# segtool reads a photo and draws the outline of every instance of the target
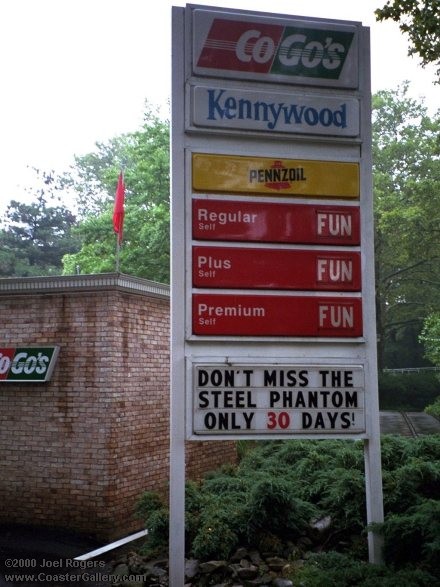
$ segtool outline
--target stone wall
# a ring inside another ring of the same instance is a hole
[[[108,276],[77,276],[65,278],[14,280],[0,280],[0,347],[43,345],[60,345],[60,352],[51,380],[45,383],[0,383],[0,461],[2,465],[0,481],[0,523],[17,523],[63,527],[91,534],[101,539],[113,539],[141,527],[141,522],[134,517],[135,504],[144,490],[167,492],[169,473],[169,300],[166,288],[150,282],[112,274]],[[187,443],[187,477],[196,478],[226,462],[235,460],[235,444],[230,442]]]

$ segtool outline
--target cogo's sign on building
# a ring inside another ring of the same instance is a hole
[[[304,78],[308,85],[329,85],[352,88],[357,86],[357,74],[354,65],[357,59],[357,29],[353,26],[340,24],[335,28],[330,22],[322,26],[298,19],[283,22],[267,19],[263,20],[250,16],[244,17],[225,15],[220,17],[203,10],[194,10],[194,72],[199,75],[212,75],[222,77],[246,77],[288,83]]]
[[[52,374],[59,350],[59,346],[50,346],[48,347],[14,347],[0,348],[0,382],[41,382],[48,381]]]

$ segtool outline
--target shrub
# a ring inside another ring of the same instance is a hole
[[[166,548],[168,543],[169,521],[168,509],[163,501],[161,496],[155,492],[146,492],[141,497],[137,505],[136,512],[138,517],[145,520],[145,524],[148,529],[148,536],[144,548],[144,554],[152,556]]]
[[[440,469],[438,464],[427,462],[424,460],[412,457],[409,461],[394,471],[391,472],[383,471],[383,483],[385,496],[384,501],[387,511],[395,513],[402,513],[422,499],[429,499],[438,496],[440,484]]]
[[[440,504],[438,500],[440,480],[440,434],[415,439],[393,436],[382,437],[385,523],[374,530],[384,533],[386,561],[390,568],[368,565],[354,559],[366,557],[366,521],[363,443],[342,440],[280,441],[258,442],[253,450],[247,451],[239,465],[210,473],[201,483],[188,482],[186,489],[186,513],[187,553],[202,559],[227,558],[236,547],[244,544],[281,554],[287,543],[296,541],[300,550],[307,543],[314,549],[339,551],[309,558],[298,575],[302,580],[294,585],[317,587],[326,585],[374,587],[378,585],[396,587],[435,585],[434,576],[440,574]],[[168,511],[158,494],[151,493],[143,496],[138,509],[144,516],[149,532],[149,548],[166,545],[168,538]],[[311,522],[326,518],[331,522],[324,532],[318,532]],[[352,558],[345,557],[340,553],[350,551]]]
[[[383,530],[385,541],[385,556],[387,563],[391,563],[399,567],[404,567],[410,564],[417,565],[440,577],[440,502],[433,499],[429,499],[409,508],[405,513],[388,515],[383,526]]]
[[[437,418],[438,419],[440,419],[440,396],[438,396],[433,403],[429,405],[425,408],[425,412]]]
[[[319,476],[320,498],[319,504],[324,513],[330,516],[333,522],[332,527],[339,530],[343,529],[358,532],[365,528],[366,522],[365,491],[365,484],[364,473],[356,469],[330,468],[327,467]]]
[[[344,587],[396,587],[432,587],[435,583],[435,577],[428,572],[416,569],[402,570],[398,571],[384,566],[372,565],[362,561],[355,560],[347,555],[331,551],[326,553],[314,554],[308,557],[304,566],[290,576],[295,585],[300,585],[306,587],[327,587],[331,586]]]
[[[222,470],[217,475],[213,473],[199,486],[199,502],[186,500],[186,516],[193,520],[193,527],[192,538],[187,550],[195,556],[203,559],[212,558],[226,558],[230,553],[246,535],[247,504],[246,499],[249,488],[246,480],[226,473]]]
[[[422,410],[434,401],[439,394],[440,390],[440,383],[436,374],[432,372],[406,373],[399,374],[386,372],[379,375],[379,399],[380,409],[385,410],[399,410],[401,411]]]
[[[248,516],[247,533],[250,540],[259,530],[284,538],[292,540],[304,534],[310,526],[310,521],[319,514],[317,508],[297,497],[294,487],[288,480],[268,475],[255,483],[250,489],[247,501]]]
[[[210,558],[221,559],[227,559],[233,549],[237,547],[239,542],[239,536],[233,531],[234,526],[225,510],[220,507],[213,507],[211,503],[209,507],[205,508],[200,518],[198,530],[192,543],[191,551],[194,556],[205,560]]]

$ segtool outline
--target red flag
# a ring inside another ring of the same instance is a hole
[[[122,171],[121,171],[118,178],[118,182],[115,195],[114,209],[113,216],[113,221],[114,231],[118,236],[118,240],[119,245],[122,241],[123,232],[124,212],[124,207],[125,187],[123,175]]]

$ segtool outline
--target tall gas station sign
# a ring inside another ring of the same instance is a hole
[[[383,520],[377,387],[371,158],[369,31],[359,23],[187,5],[173,10],[172,205],[172,276],[171,511],[177,507],[178,487],[184,477],[184,440],[311,438],[364,440],[368,522]],[[379,538],[370,533],[370,561],[380,559]],[[183,556],[174,543],[172,559]]]

